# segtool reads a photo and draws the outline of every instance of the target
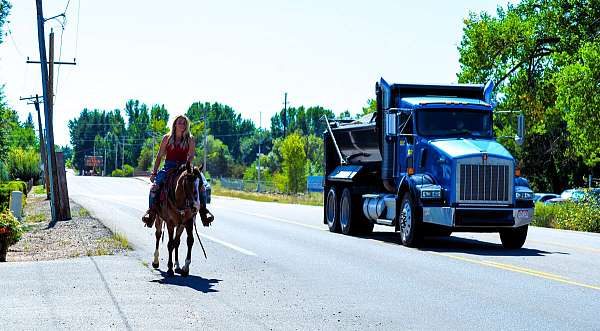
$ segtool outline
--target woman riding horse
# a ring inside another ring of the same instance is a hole
[[[185,115],[178,115],[173,122],[171,130],[168,134],[164,135],[158,152],[156,158],[150,180],[154,183],[150,191],[149,200],[149,208],[142,220],[147,227],[151,227],[154,223],[157,211],[156,206],[159,191],[165,179],[168,170],[179,167],[187,162],[191,162],[195,155],[195,142],[190,133],[190,121]],[[202,207],[200,213],[202,219],[206,218],[206,199],[204,189],[205,185],[202,185],[203,189],[200,193],[200,202]],[[162,160],[166,155],[166,159],[163,168],[157,172]],[[205,182],[204,176],[202,175],[203,182]]]

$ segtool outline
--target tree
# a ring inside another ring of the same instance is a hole
[[[592,86],[590,81],[581,84],[577,87],[566,86],[574,81],[574,74],[581,74],[583,69],[570,66],[583,59],[582,47],[597,41],[600,29],[600,8],[596,0],[524,0],[516,5],[509,4],[506,8],[498,8],[496,17],[484,12],[479,14],[471,13],[465,21],[463,38],[459,47],[461,70],[458,76],[460,83],[484,83],[492,79],[497,85],[495,92],[498,103],[497,110],[519,110],[525,115],[528,133],[524,146],[518,147],[510,140],[501,141],[519,160],[534,189],[559,192],[568,186],[583,185],[582,175],[589,172],[587,165],[598,170],[598,162],[592,152],[594,135],[583,136],[585,127],[573,128],[573,120],[592,109],[582,107],[574,98],[585,83],[588,88]],[[495,130],[498,135],[514,135],[516,121],[514,115],[498,113],[494,116]],[[597,117],[585,117],[590,125],[598,127]],[[600,78],[596,75],[594,83],[598,84]],[[584,155],[591,155],[589,159],[584,159]]]
[[[303,145],[302,137],[297,133],[293,133],[285,138],[282,143],[281,149],[283,157],[283,165],[284,173],[287,178],[288,188],[289,192],[295,193],[304,191],[306,187],[305,169],[306,161],[306,156]]]
[[[375,99],[369,99],[367,100],[367,104],[366,106],[362,108],[362,112],[361,116],[376,112],[377,108],[377,104]]]
[[[11,5],[8,1],[9,0],[0,0],[0,45],[3,41],[3,37],[2,28],[9,14],[10,13]]]
[[[136,165],[138,159],[144,142],[152,133],[150,130],[150,115],[148,111],[148,107],[144,104],[137,100],[130,99],[125,106],[125,112],[128,117],[127,136],[127,143],[125,151],[125,163]]]

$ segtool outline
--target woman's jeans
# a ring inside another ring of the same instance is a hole
[[[149,198],[149,206],[151,209],[155,202],[156,196],[165,180],[166,175],[168,170],[179,167],[182,163],[174,161],[170,161],[166,160],[164,164],[163,168],[159,171],[155,177],[154,185],[152,187],[150,191]],[[202,206],[206,206],[206,193],[204,189],[199,191],[199,199]],[[201,173],[202,180],[204,184],[203,188],[207,186],[207,182],[203,174]]]

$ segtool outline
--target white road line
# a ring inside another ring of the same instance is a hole
[[[254,252],[247,250],[233,244],[228,243],[219,239],[209,236],[205,234],[199,234],[199,236],[207,239],[217,243],[234,250],[246,255],[253,256],[257,256]]]
[[[256,217],[263,218],[280,222],[290,224],[296,225],[308,228],[319,230],[326,230],[322,227],[316,226],[302,223],[288,220],[286,219],[281,218],[268,215],[254,213],[241,211],[239,210],[234,210],[228,209],[226,210],[231,211],[238,213]],[[216,209],[227,209],[221,207],[216,207]]]

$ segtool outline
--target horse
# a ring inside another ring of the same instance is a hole
[[[175,250],[175,272],[185,277],[189,274],[189,266],[191,262],[191,252],[194,241],[192,232],[197,212],[203,210],[207,211],[205,206],[201,206],[197,198],[199,191],[204,186],[201,176],[201,171],[204,166],[196,167],[192,167],[189,161],[184,165],[173,169],[168,172],[162,190],[165,198],[160,200],[156,207],[155,229],[156,243],[152,266],[157,269],[159,266],[159,241],[162,235],[163,228],[163,224],[166,225],[169,239],[167,244],[169,255],[167,276],[174,276],[173,268],[172,255],[173,250]],[[183,268],[179,267],[178,251],[181,235],[185,228],[187,236],[187,255]],[[204,227],[210,225],[210,222],[205,222],[205,216],[202,219]]]

